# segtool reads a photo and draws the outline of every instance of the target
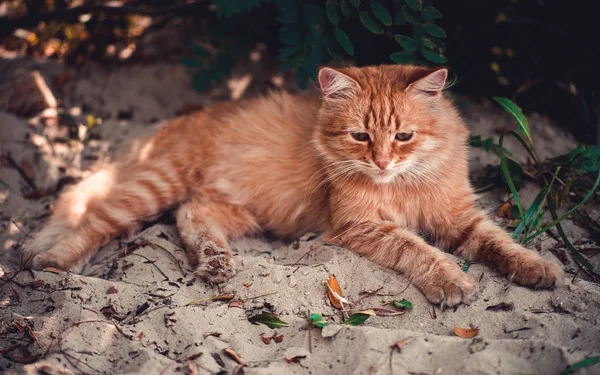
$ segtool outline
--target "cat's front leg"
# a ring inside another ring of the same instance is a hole
[[[562,283],[564,275],[562,268],[553,262],[543,259],[532,251],[514,242],[509,235],[481,213],[476,213],[467,220],[460,230],[449,243],[455,254],[469,260],[480,262],[497,268],[500,273],[507,276],[509,280],[525,286],[537,289],[544,289],[551,288]]]
[[[447,306],[454,306],[460,303],[471,303],[474,294],[475,283],[453,262],[446,257],[442,251],[428,244],[416,234],[391,222],[364,222],[360,223],[350,223],[339,229],[337,237],[344,246],[372,261],[383,266],[400,272],[409,278],[422,292],[431,303],[440,303]]]

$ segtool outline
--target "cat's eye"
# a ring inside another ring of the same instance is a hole
[[[358,141],[365,142],[370,140],[368,133],[358,132],[352,132],[351,134],[354,139]]]
[[[400,141],[407,141],[411,139],[413,135],[413,132],[410,132],[406,133],[400,133],[396,134],[395,139],[395,140]]]

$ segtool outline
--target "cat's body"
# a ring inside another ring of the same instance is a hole
[[[35,269],[50,266],[77,271],[95,254],[97,248],[120,233],[131,230],[140,222],[173,206],[180,205],[176,215],[178,229],[192,263],[197,265],[199,274],[210,281],[223,282],[233,275],[234,269],[227,240],[265,230],[282,237],[293,238],[309,231],[323,231],[326,237],[382,265],[407,274],[432,302],[453,305],[471,300],[475,284],[437,249],[426,242],[415,233],[427,234],[433,244],[469,259],[494,265],[523,285],[548,288],[560,281],[562,270],[514,243],[509,236],[490,222],[474,207],[475,197],[468,180],[466,140],[468,133],[460,117],[441,93],[447,72],[406,66],[383,66],[369,68],[323,69],[319,77],[324,97],[278,93],[259,99],[234,103],[219,103],[195,114],[178,119],[150,138],[139,142],[123,157],[73,188],[59,199],[50,222],[26,247],[26,255]]]

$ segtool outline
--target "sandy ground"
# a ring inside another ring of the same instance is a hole
[[[243,239],[233,246],[239,273],[226,285],[218,288],[194,279],[176,232],[168,216],[130,238],[116,240],[105,246],[81,276],[76,274],[18,270],[20,247],[27,234],[38,229],[47,216],[56,195],[31,200],[24,197],[34,189],[24,181],[28,179],[39,188],[51,188],[85,174],[93,164],[104,159],[130,137],[157,129],[185,106],[206,104],[215,98],[237,96],[247,81],[240,71],[231,90],[224,86],[205,96],[191,90],[189,72],[176,64],[158,64],[107,69],[89,65],[71,75],[64,86],[53,79],[66,71],[63,65],[28,61],[2,61],[3,83],[10,82],[9,74],[18,74],[38,68],[49,82],[55,82],[55,94],[78,121],[87,121],[87,115],[104,118],[103,123],[91,129],[92,139],[86,143],[58,141],[66,134],[52,119],[25,118],[0,110],[0,149],[23,169],[25,178],[3,157],[0,192],[0,369],[12,373],[169,374],[173,373],[320,374],[558,374],[581,359],[600,353],[600,287],[582,278],[561,244],[545,236],[530,245],[548,259],[558,254],[567,262],[565,286],[554,291],[534,291],[511,284],[487,267],[475,264],[467,271],[479,284],[478,299],[472,305],[444,311],[432,306],[403,276],[382,268],[342,248],[321,245],[321,238],[308,234],[291,245],[264,238]],[[340,313],[329,304],[323,283],[334,273],[349,301],[356,302],[370,290],[379,292],[360,301],[355,308],[391,307],[386,302],[408,299],[415,308],[399,316],[370,318],[363,326],[340,325]],[[477,105],[461,98],[461,108],[474,133],[488,136],[504,126],[514,127],[510,117],[489,104]],[[560,154],[575,146],[575,142],[547,119],[534,114],[530,116],[533,136],[542,157]],[[262,311],[276,312],[289,325],[275,330],[248,322],[247,318]],[[483,194],[479,203],[494,216],[501,201],[500,190]],[[496,162],[495,157],[474,149],[471,156],[474,175],[487,164]],[[586,231],[567,221],[568,234],[574,241],[593,246]],[[480,333],[472,340],[453,335],[454,327],[477,327]],[[323,329],[310,326],[308,314],[321,313],[329,325]],[[525,202],[533,200],[536,186],[524,186]],[[265,80],[253,79],[248,88],[260,92]],[[490,308],[502,303],[513,305],[507,312]],[[226,353],[231,348],[246,366],[242,366]],[[600,365],[582,370],[582,374],[600,373]],[[223,294],[233,294],[230,300],[209,300]],[[518,151],[517,145],[508,139],[507,148]],[[275,332],[283,337],[266,343]],[[401,340],[402,350],[390,348]]]

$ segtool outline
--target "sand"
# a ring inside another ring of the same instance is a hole
[[[28,200],[24,196],[32,190],[15,168],[7,167],[3,158],[0,189],[0,368],[8,373],[175,374],[236,373],[257,374],[557,374],[586,357],[600,354],[600,286],[585,279],[565,250],[554,240],[543,235],[529,246],[549,259],[562,254],[566,264],[565,286],[553,291],[535,291],[511,284],[490,268],[474,263],[467,273],[478,282],[478,298],[473,304],[443,311],[433,306],[401,275],[380,267],[344,249],[322,244],[322,238],[309,234],[290,244],[266,238],[244,238],[233,245],[238,272],[224,287],[211,286],[195,278],[168,215],[129,238],[116,239],[103,248],[82,275],[18,269],[20,247],[27,234],[40,228],[56,196]],[[86,120],[88,114],[104,118],[103,123],[92,129],[93,139],[84,144],[58,142],[55,137],[64,136],[50,118],[45,125],[39,118],[18,117],[4,110],[0,111],[0,145],[40,188],[53,187],[66,176],[81,177],[131,137],[158,129],[187,105],[203,105],[230,94],[226,86],[201,95],[191,89],[189,73],[175,62],[105,68],[87,64],[80,72],[70,71],[60,64],[26,60],[3,61],[2,72],[26,73],[37,67],[48,81],[68,70],[70,78],[63,87],[54,87],[57,98],[80,119]],[[360,326],[340,325],[340,312],[329,304],[323,283],[334,273],[350,303],[363,298],[354,309],[395,308],[387,303],[404,299],[411,301],[415,308],[399,316],[372,317]],[[473,133],[489,136],[505,126],[515,127],[510,117],[489,103],[477,104],[463,97],[457,99]],[[531,113],[532,134],[542,157],[568,152],[576,143],[547,118]],[[275,312],[289,326],[275,329],[252,324],[246,319],[263,311]],[[475,149],[471,154],[473,176],[477,176],[486,165],[498,162],[494,156]],[[482,195],[479,204],[494,216],[501,202],[500,189]],[[570,238],[594,246],[585,230],[568,221],[565,225]],[[456,337],[453,327],[479,328],[477,337],[470,339]],[[321,313],[329,325],[324,328],[310,327],[309,313]],[[530,203],[539,188],[527,184],[524,188],[525,201]],[[247,84],[244,68],[239,68],[234,91]],[[600,364],[580,370],[581,374],[600,373]],[[243,366],[227,353],[228,348],[238,355]],[[254,89],[265,81],[254,79],[249,86]],[[517,151],[517,144],[508,139],[507,148]],[[503,303],[510,306],[507,311],[492,308]],[[590,207],[591,214],[598,215],[598,208]],[[365,297],[370,290],[379,293]],[[500,226],[507,222],[496,218]]]

